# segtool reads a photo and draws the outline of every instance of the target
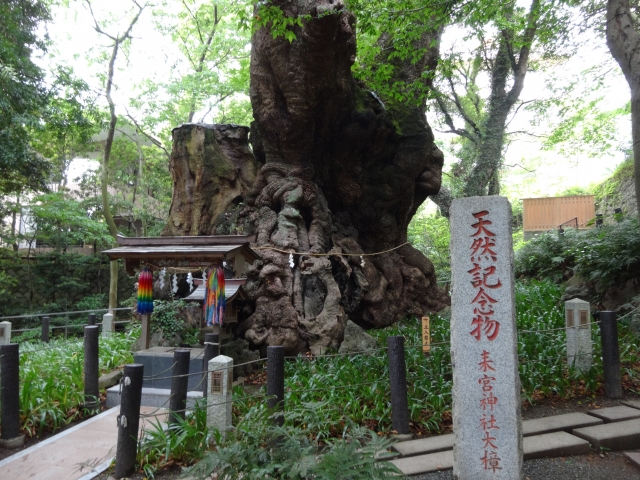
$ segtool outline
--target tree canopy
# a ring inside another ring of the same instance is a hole
[[[17,193],[26,188],[38,191],[45,190],[50,170],[50,163],[32,148],[29,142],[29,129],[37,127],[42,119],[47,100],[47,94],[44,78],[45,72],[33,62],[32,56],[37,52],[44,52],[46,48],[45,40],[36,35],[40,24],[50,19],[49,11],[42,0],[9,0],[0,4],[0,86],[0,194],[4,195]]]

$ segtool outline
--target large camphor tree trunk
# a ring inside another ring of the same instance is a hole
[[[187,125],[175,130],[172,165],[175,191],[167,233],[178,234],[214,233],[218,234],[257,233],[258,252],[263,257],[249,268],[246,289],[253,303],[251,315],[240,325],[240,331],[255,348],[282,344],[289,355],[308,350],[317,353],[340,346],[348,318],[364,326],[385,327],[406,317],[440,310],[450,303],[447,294],[438,288],[432,263],[407,242],[407,225],[422,202],[440,189],[443,155],[436,147],[422,107],[388,108],[376,95],[354,80],[351,71],[356,52],[354,16],[338,1],[293,1],[281,6],[286,16],[312,15],[303,27],[295,27],[296,39],[291,43],[263,28],[254,33],[252,44],[250,96],[255,120],[251,127],[251,146],[259,169],[250,191],[224,206],[198,205],[197,211],[225,212],[200,218],[197,229],[174,206],[193,186],[194,174],[175,181],[186,160],[177,158],[186,148],[179,140],[183,129],[213,129],[221,126]],[[436,66],[438,51],[433,45],[438,31],[417,40],[427,47],[422,61],[396,69],[406,80]],[[295,253],[291,268],[289,251]]]

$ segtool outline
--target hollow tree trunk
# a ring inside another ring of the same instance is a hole
[[[282,344],[289,355],[310,349],[316,354],[341,345],[347,318],[365,326],[384,327],[406,317],[440,310],[450,302],[447,294],[438,288],[432,262],[407,243],[407,225],[422,202],[440,189],[443,156],[435,145],[422,107],[392,109],[352,77],[351,67],[355,59],[355,18],[337,1],[295,1],[282,7],[286,16],[310,15],[314,18],[295,28],[296,38],[292,43],[262,28],[255,33],[252,42],[250,95],[255,119],[251,127],[251,142],[259,170],[251,191],[215,219],[215,233],[256,233],[261,259],[248,268],[246,289],[255,307],[252,314],[240,324],[240,330],[255,348]],[[399,75],[422,74],[423,70],[436,68],[437,48],[427,48],[422,64],[399,69]],[[175,188],[172,214],[165,232],[175,232],[174,206],[183,186],[174,176],[180,169],[172,167]],[[184,224],[178,230],[196,233],[193,227]],[[297,253],[291,268],[288,252]],[[174,143],[174,155],[183,147]],[[431,45],[431,35],[423,44]]]

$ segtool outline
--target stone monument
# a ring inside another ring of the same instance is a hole
[[[11,343],[11,330],[12,324],[8,321],[3,321],[5,322],[0,322],[0,345],[7,345]]]
[[[102,337],[109,337],[115,332],[114,315],[110,313],[103,314],[102,329]]]
[[[233,376],[233,358],[223,355],[219,355],[208,361],[208,379],[207,386],[208,390],[207,401],[207,427],[217,429],[224,437],[226,430],[232,427],[232,398]]]
[[[500,479],[521,479],[523,472],[522,430],[520,407],[520,383],[518,369],[511,221],[512,217],[510,204],[506,198],[498,196],[458,198],[452,202],[450,222],[451,228],[452,308],[451,333],[451,354],[453,366],[453,380],[454,478],[461,480]]]
[[[576,298],[565,302],[565,315],[567,358],[568,365],[573,367],[583,372],[588,371],[592,365],[592,341],[590,323],[590,306],[589,302]]]

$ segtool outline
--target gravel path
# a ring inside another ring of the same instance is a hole
[[[602,456],[595,453],[587,456],[581,456],[561,458],[531,460],[524,462],[525,480],[566,480],[570,479],[591,480],[640,480],[640,472],[627,461],[620,452],[611,452]],[[453,480],[452,470],[408,477],[412,480]]]

